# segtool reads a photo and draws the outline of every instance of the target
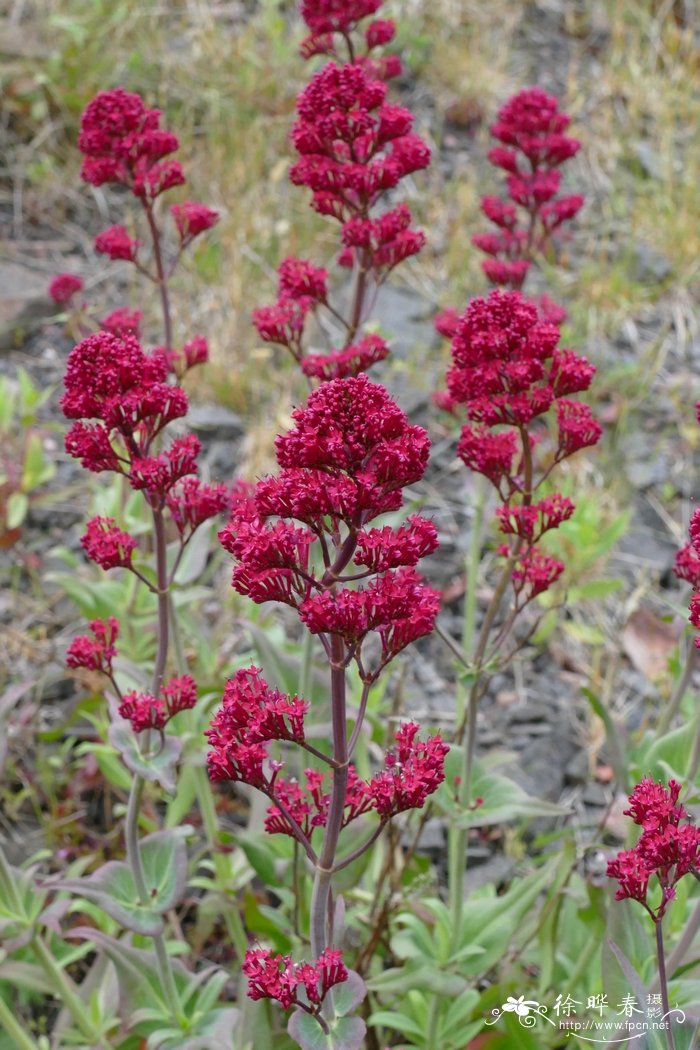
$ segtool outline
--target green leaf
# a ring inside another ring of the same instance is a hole
[[[32,431],[28,436],[26,441],[21,485],[24,492],[29,493],[50,479],[55,475],[56,469],[53,463],[46,463],[42,442],[38,433]]]
[[[237,833],[236,843],[242,850],[248,862],[263,882],[269,886],[273,886],[279,881],[273,857],[266,843],[266,836],[245,831]]]
[[[338,1018],[330,1022],[330,1032],[326,1033],[314,1017],[302,1010],[297,1010],[290,1018],[287,1031],[303,1050],[361,1050],[366,1032],[365,1022],[361,1018],[353,1017]]]
[[[183,839],[189,828],[162,830],[145,837],[140,844],[144,875],[149,896],[148,905],[141,904],[130,865],[121,861],[108,862],[88,877],[52,880],[52,887],[77,894],[96,904],[107,914],[125,928],[142,935],[153,936],[163,932],[163,922],[161,916],[181,900],[185,892],[187,876],[187,851]]]
[[[427,964],[415,966],[409,963],[404,966],[388,969],[367,981],[367,987],[372,991],[384,994],[404,994],[412,989],[429,990],[438,995],[453,996],[462,996],[468,990],[468,981],[459,975]],[[474,954],[482,953],[482,948],[472,945]]]
[[[456,826],[464,828],[490,826],[525,817],[548,816],[562,816],[570,811],[547,800],[532,797],[516,782],[501,774],[486,772],[481,764],[476,763],[472,791],[472,798],[482,798],[484,803],[453,817]],[[442,804],[441,795],[447,795],[447,799],[452,803],[452,789],[446,779],[437,796],[437,803]]]
[[[8,529],[12,529],[19,528],[25,520],[28,509],[28,498],[24,492],[15,491],[11,493],[6,503],[6,524]]]
[[[402,1035],[413,1036],[420,1040],[424,1039],[425,1035],[424,1028],[418,1022],[408,1015],[399,1012],[391,1011],[377,1011],[372,1014],[369,1019],[369,1024],[374,1027],[380,1025],[400,1032]]]
[[[126,719],[111,723],[108,733],[108,738],[113,747],[118,751],[128,769],[150,782],[157,782],[169,794],[174,795],[176,790],[176,770],[182,747],[182,739],[171,735],[164,735],[161,750],[151,755],[143,755],[138,746],[138,741],[130,724]]]
[[[332,990],[332,1001],[334,1014],[338,1017],[345,1017],[363,1001],[367,993],[367,989],[365,983],[358,973],[349,969],[347,979]]]

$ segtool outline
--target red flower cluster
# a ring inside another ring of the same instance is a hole
[[[81,290],[84,286],[82,279],[74,275],[67,273],[60,273],[54,277],[50,283],[48,290],[49,295],[55,303],[61,305],[69,303],[75,294]]]
[[[683,547],[678,550],[675,556],[673,570],[677,578],[684,580],[691,584],[694,590],[700,589],[700,556],[692,544],[686,543]]]
[[[81,173],[83,179],[96,186],[111,183],[128,188],[140,202],[149,216],[151,235],[158,240],[161,236],[153,217],[153,205],[156,198],[171,188],[183,185],[186,181],[180,162],[170,157],[180,147],[177,135],[160,127],[161,114],[159,110],[147,108],[141,96],[118,89],[100,92],[87,106],[82,116],[78,145],[84,157]],[[188,200],[170,207],[182,251],[196,236],[215,225],[219,217],[216,211],[202,204]],[[137,264],[146,273],[137,256],[141,241],[130,236],[123,225],[115,225],[100,233],[95,240],[96,251],[105,254],[112,260],[124,260]],[[153,280],[160,282],[164,279],[162,270],[149,274]]]
[[[374,806],[381,818],[385,820],[403,811],[414,808],[422,808],[428,795],[432,794],[444,780],[444,761],[449,748],[438,734],[423,742],[415,739],[420,728],[416,722],[408,722],[401,726],[395,736],[397,747],[388,753],[385,760],[386,769],[373,777],[368,787]]]
[[[106,620],[90,620],[89,627],[92,635],[81,635],[76,637],[71,644],[67,652],[66,661],[67,666],[74,669],[83,668],[88,670],[100,672],[111,678],[112,674],[112,662],[116,654],[116,642],[119,632],[119,623],[116,617],[111,616]]]
[[[195,707],[197,696],[197,688],[194,679],[188,675],[172,678],[161,689],[161,697],[157,698],[149,694],[132,691],[125,694],[117,711],[121,717],[130,721],[134,732],[140,732],[151,729],[162,731],[170,720],[181,711]]]
[[[136,262],[140,242],[130,237],[124,226],[115,224],[95,237],[95,248],[98,253],[107,254],[112,261],[121,260]]]
[[[269,834],[284,834],[294,837],[295,827],[290,820],[290,816],[309,840],[315,828],[326,826],[330,802],[330,794],[323,789],[328,786],[325,775],[312,769],[305,769],[305,787],[295,779],[287,780],[277,776],[274,787],[273,805],[268,808],[264,826]],[[359,779],[353,765],[349,766],[344,809],[341,828],[345,827],[353,820],[372,809],[372,802],[367,783]]]
[[[265,823],[267,832],[294,835],[297,825],[309,839],[313,830],[326,825],[330,795],[324,791],[325,775],[311,769],[305,770],[305,788],[295,780],[286,780],[279,776],[282,763],[270,760],[266,745],[273,740],[305,744],[304,718],[310,704],[296,696],[290,697],[270,687],[255,666],[239,671],[227,682],[222,703],[205,735],[211,747],[207,760],[210,780],[242,782],[258,788],[270,798],[271,803]],[[422,742],[416,738],[420,726],[409,721],[396,732],[397,747],[387,754],[385,769],[366,782],[359,779],[353,767],[349,769],[343,826],[370,810],[376,810],[383,821],[409,808],[421,808],[429,794],[435,791],[444,778],[444,758],[449,748],[438,735]],[[143,711],[155,710],[152,697],[141,697],[140,702]]]
[[[595,445],[603,432],[588,406],[568,396],[588,389],[595,369],[585,358],[559,346],[559,327],[543,319],[536,305],[518,292],[494,290],[486,299],[474,298],[461,318],[451,310],[440,317],[441,330],[452,335],[452,365],[447,374],[449,407],[454,412],[462,405],[468,417],[457,446],[458,455],[468,468],[487,477],[505,502],[497,511],[501,531],[518,538],[513,584],[519,608],[552,585],[563,571],[563,566],[534,547],[543,534],[567,520],[575,510],[571,501],[557,494],[535,501],[532,496],[554,465],[583,448]],[[553,406],[556,418],[556,443],[552,450],[546,442],[547,455],[538,478],[535,452],[545,432],[532,428]],[[510,548],[504,547],[500,552],[507,555]]]
[[[349,318],[345,318],[328,300],[327,272],[302,259],[285,259],[279,269],[278,301],[253,312],[254,323],[262,339],[286,347],[308,376],[324,381],[358,374],[384,358],[389,351],[385,342],[373,334],[357,338],[367,314],[366,301],[399,263],[420,251],[425,241],[424,233],[412,228],[412,214],[404,203],[376,215],[373,210],[383,196],[396,187],[402,178],[428,165],[431,151],[412,130],[413,118],[409,110],[386,101],[390,57],[370,58],[370,51],[389,42],[395,32],[393,22],[378,19],[367,26],[362,55],[350,39],[358,22],[377,11],[382,0],[364,0],[340,3],[335,0],[310,0],[302,6],[302,14],[312,33],[303,44],[304,55],[325,53],[336,57],[318,72],[299,96],[292,140],[301,159],[289,170],[292,183],[309,187],[316,211],[340,222],[342,247],[337,263],[354,270],[356,287]],[[345,327],[345,344],[327,353],[305,353],[305,335],[308,316],[322,307],[329,311],[331,325],[340,321]],[[348,61],[343,63],[335,49],[342,40],[348,47]]]
[[[433,524],[415,515],[401,529],[367,527],[376,516],[402,506],[401,488],[421,478],[427,462],[429,442],[424,429],[412,425],[384,389],[363,376],[328,381],[310,396],[306,405],[293,413],[294,428],[275,442],[281,474],[259,481],[252,497],[238,501],[231,522],[219,533],[223,546],[238,559],[232,585],[258,603],[274,599],[293,606],[312,633],[342,636],[350,658],[360,658],[361,643],[371,631],[379,634],[383,652],[373,676],[407,644],[432,630],[438,606],[438,594],[424,583],[414,568],[420,558],[436,549],[437,537]],[[324,567],[317,571],[310,556],[311,547],[319,548]],[[344,573],[352,560],[365,571],[345,577]],[[347,585],[369,576],[376,577],[365,587],[352,588]]]
[[[171,210],[180,239],[182,248],[186,246],[199,234],[213,227],[219,220],[219,212],[200,203],[188,201],[170,206]]]
[[[272,740],[286,740],[304,744],[304,718],[309,706],[308,702],[296,696],[291,698],[270,687],[261,675],[261,670],[253,666],[239,671],[226,683],[222,704],[205,734],[212,748],[208,756],[209,777],[213,780],[229,780],[250,783],[272,795],[274,779],[270,780],[262,765],[267,759],[266,743]]]
[[[366,371],[374,364],[386,358],[390,352],[387,342],[376,334],[369,334],[362,337],[357,343],[348,345],[345,349],[333,351],[328,354],[311,353],[301,359],[301,368],[305,375],[325,381],[353,376]]]
[[[132,568],[132,555],[138,544],[136,539],[118,527],[113,518],[97,516],[87,521],[87,531],[81,538],[81,544],[88,557],[97,564],[106,570],[119,567],[124,568]]]
[[[697,869],[700,859],[700,829],[692,824],[679,822],[689,816],[684,806],[678,802],[682,785],[671,779],[667,789],[645,777],[635,788],[629,799],[630,807],[625,812],[644,830],[634,849],[620,852],[607,866],[607,875],[619,882],[616,899],[633,899],[642,904],[655,922],[660,922],[668,904],[676,895],[675,886],[682,877]],[[661,889],[661,900],[654,908],[648,901],[649,881],[653,874],[657,876]]]
[[[377,48],[381,48],[392,41],[395,35],[395,25],[392,20],[376,19],[368,24],[359,43],[352,42],[351,36],[360,22],[376,13],[382,5],[383,0],[303,0],[300,13],[312,33],[302,41],[300,50],[303,57],[308,59],[317,54],[327,55],[339,60],[338,44],[345,43],[348,59],[365,67],[376,77],[387,80],[400,74],[402,69],[400,58],[394,54],[383,54],[379,56],[372,54]]]
[[[516,289],[521,288],[535,255],[548,247],[555,231],[577,214],[585,201],[581,195],[559,195],[561,180],[560,166],[577,153],[581,143],[565,134],[571,118],[559,110],[557,99],[535,86],[521,91],[504,105],[491,129],[491,134],[502,144],[488,151],[489,161],[507,173],[506,186],[508,201],[496,196],[484,196],[481,202],[483,212],[496,228],[495,232],[474,235],[472,243],[490,257],[481,264],[485,274],[492,283]]]
[[[140,310],[130,311],[126,308],[118,308],[105,317],[100,322],[100,328],[104,331],[119,337],[130,335],[139,341],[140,337],[140,329],[142,316]]]
[[[307,1011],[317,1014],[330,988],[347,980],[348,972],[343,962],[341,951],[329,948],[325,949],[314,964],[306,962],[294,963],[290,956],[282,956],[265,949],[255,948],[247,951],[242,969],[249,980],[248,996],[254,1000],[266,998],[277,1000],[286,1010],[299,1003],[298,994],[301,989],[306,996],[301,1001]]]
[[[160,110],[148,109],[139,95],[118,89],[100,92],[87,106],[82,116],[78,146],[85,157],[80,174],[84,180],[96,186],[106,183],[115,183],[127,187],[138,197],[150,201],[169,188],[183,184],[185,180],[179,161],[163,160],[179,148],[179,142],[176,135],[160,127]]]

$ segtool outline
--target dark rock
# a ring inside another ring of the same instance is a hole
[[[587,784],[582,793],[582,799],[585,804],[592,806],[603,807],[608,804],[607,792],[603,786],[594,781]]]
[[[187,418],[188,426],[204,439],[213,440],[233,441],[242,438],[245,433],[245,425],[237,414],[223,406],[212,404],[196,404],[191,406]]]
[[[564,779],[566,784],[585,784],[588,778],[589,772],[589,762],[588,757],[585,751],[578,751],[568,764],[565,770]]]

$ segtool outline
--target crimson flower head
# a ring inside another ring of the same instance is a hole
[[[189,538],[200,525],[228,509],[230,494],[226,486],[222,484],[208,484],[191,474],[185,476],[169,489],[165,499],[175,526],[183,539]]]
[[[385,770],[374,776],[369,783],[368,789],[378,813],[385,820],[408,809],[422,808],[428,795],[435,792],[444,779],[444,761],[449,748],[437,734],[425,741],[416,740],[420,727],[416,722],[406,722],[395,734],[396,748],[388,753],[385,760]]]
[[[68,649],[66,659],[66,665],[73,669],[82,668],[93,671],[97,671],[111,677],[112,673],[112,662],[116,654],[116,642],[119,632],[119,623],[116,617],[111,616],[106,620],[92,620],[89,624],[90,634],[82,635],[75,638]]]
[[[139,341],[142,315],[139,310],[129,311],[128,308],[118,308],[110,313],[100,321],[100,328],[105,331],[118,337],[130,335]]]
[[[687,581],[692,585],[694,590],[700,589],[700,557],[692,544],[686,543],[677,552],[674,559],[673,571],[678,578]]]
[[[188,245],[199,234],[213,227],[218,222],[220,217],[217,211],[197,202],[187,201],[180,204],[171,205],[171,210],[182,246]]]
[[[80,542],[88,557],[105,570],[118,567],[125,568],[131,568],[133,551],[137,548],[138,544],[136,539],[128,533],[120,529],[112,518],[97,516],[87,521],[86,532],[81,538]]]
[[[357,656],[367,635],[376,632],[382,644],[375,674],[405,646],[432,630],[438,606],[438,595],[414,570],[418,561],[437,547],[437,536],[432,522],[414,515],[404,527],[370,528],[373,519],[402,505],[402,488],[421,478],[428,460],[429,442],[424,429],[412,425],[382,387],[361,376],[328,381],[311,394],[305,406],[293,412],[294,428],[276,439],[277,458],[282,470],[278,476],[261,479],[255,488],[253,497],[238,501],[229,524],[220,533],[221,543],[236,559],[233,587],[259,603],[274,600],[294,606],[310,632],[343,637],[350,654]],[[317,570],[310,551],[320,548],[325,565]],[[345,574],[351,561],[365,572]],[[366,585],[353,586],[356,578],[368,578]]]
[[[135,262],[140,244],[138,240],[131,238],[123,225],[114,225],[95,237],[95,248],[97,252],[108,255],[111,260],[122,260]]]
[[[348,972],[342,960],[342,953],[338,950],[330,948],[325,949],[314,964],[305,962],[294,963],[290,956],[283,956],[261,948],[251,948],[246,954],[242,969],[249,981],[248,996],[254,1000],[268,998],[279,1002],[283,1008],[288,1009],[299,1003],[298,994],[302,992],[304,997],[301,1001],[309,1012],[317,1013],[330,989],[348,979]]]
[[[53,278],[49,286],[48,293],[52,300],[57,304],[61,305],[69,303],[75,294],[84,288],[84,284],[81,278],[75,275],[68,273],[60,273]]]
[[[132,691],[125,694],[118,710],[120,716],[130,721],[134,732],[140,732],[151,729],[162,731],[170,720],[180,711],[193,708],[196,704],[197,690],[195,680],[189,675],[171,678],[167,684],[162,687],[161,696],[157,698],[149,694]]]
[[[700,829],[691,823],[681,824],[688,816],[686,809],[679,801],[681,786],[676,780],[669,780],[667,788],[645,777],[634,789],[629,799],[630,805],[625,812],[644,830],[634,849],[621,852],[608,863],[607,874],[619,882],[616,899],[633,899],[644,905],[655,923],[661,920],[668,904],[676,895],[675,887],[679,880],[687,874],[696,871],[700,862]],[[661,889],[661,899],[655,907],[648,902],[649,880],[656,875]]]
[[[342,350],[332,351],[328,354],[312,353],[301,359],[301,368],[305,375],[326,381],[356,376],[365,371],[374,364],[386,358],[390,352],[387,342],[376,334],[369,334],[364,336],[356,343],[349,345]]]
[[[105,183],[116,183],[129,188],[134,195],[149,202],[169,188],[183,184],[185,180],[179,162],[165,159],[179,148],[179,142],[175,134],[160,127],[160,110],[148,109],[139,95],[118,88],[99,93],[87,106],[82,116],[78,145],[84,157],[81,173],[83,179],[96,187]]]
[[[308,186],[314,194],[313,204],[317,211],[345,221],[355,215],[364,213],[386,191],[396,186],[403,177],[427,166],[431,155],[428,147],[412,130],[413,116],[406,108],[386,102],[386,84],[372,79],[360,65],[340,65],[331,62],[315,75],[300,95],[297,103],[298,119],[292,130],[293,143],[301,158],[289,171],[293,184]]]
[[[66,435],[66,450],[88,469],[95,471],[112,470],[126,475],[132,487],[146,491],[153,505],[162,504],[169,490],[181,477],[198,472],[196,458],[200,445],[192,435],[176,439],[168,449],[156,456],[151,454],[153,440],[168,423],[186,414],[188,404],[185,392],[180,387],[167,384],[168,363],[162,354],[144,352],[135,336],[102,331],[83,340],[70,353],[64,380],[65,390],[61,403],[64,415],[76,421]]]

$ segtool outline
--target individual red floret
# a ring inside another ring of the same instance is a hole
[[[95,248],[97,252],[108,255],[110,259],[115,260],[136,261],[141,242],[130,237],[124,226],[115,224],[95,237]]]
[[[220,216],[217,211],[202,204],[188,200],[171,206],[171,210],[182,246],[186,246],[198,235],[211,228],[218,223]]]
[[[89,558],[105,570],[117,567],[131,568],[133,551],[138,547],[137,540],[128,533],[120,529],[112,518],[100,516],[95,516],[86,523],[86,532],[81,538],[81,545]]]
[[[66,659],[66,665],[71,669],[83,668],[88,670],[100,672],[110,677],[112,673],[112,662],[116,654],[116,642],[119,632],[119,622],[116,617],[111,616],[106,620],[93,619],[89,624],[91,635],[81,635],[75,638],[68,649]]]
[[[83,289],[84,283],[80,277],[67,273],[60,273],[54,277],[50,283],[48,290],[49,295],[55,303],[61,305],[68,304],[77,292]]]
[[[422,808],[428,796],[436,790],[444,779],[444,761],[449,748],[437,734],[424,741],[416,739],[420,726],[414,722],[406,722],[395,734],[396,748],[386,754],[385,769],[370,780],[368,788],[379,816],[386,820],[405,810]]]

